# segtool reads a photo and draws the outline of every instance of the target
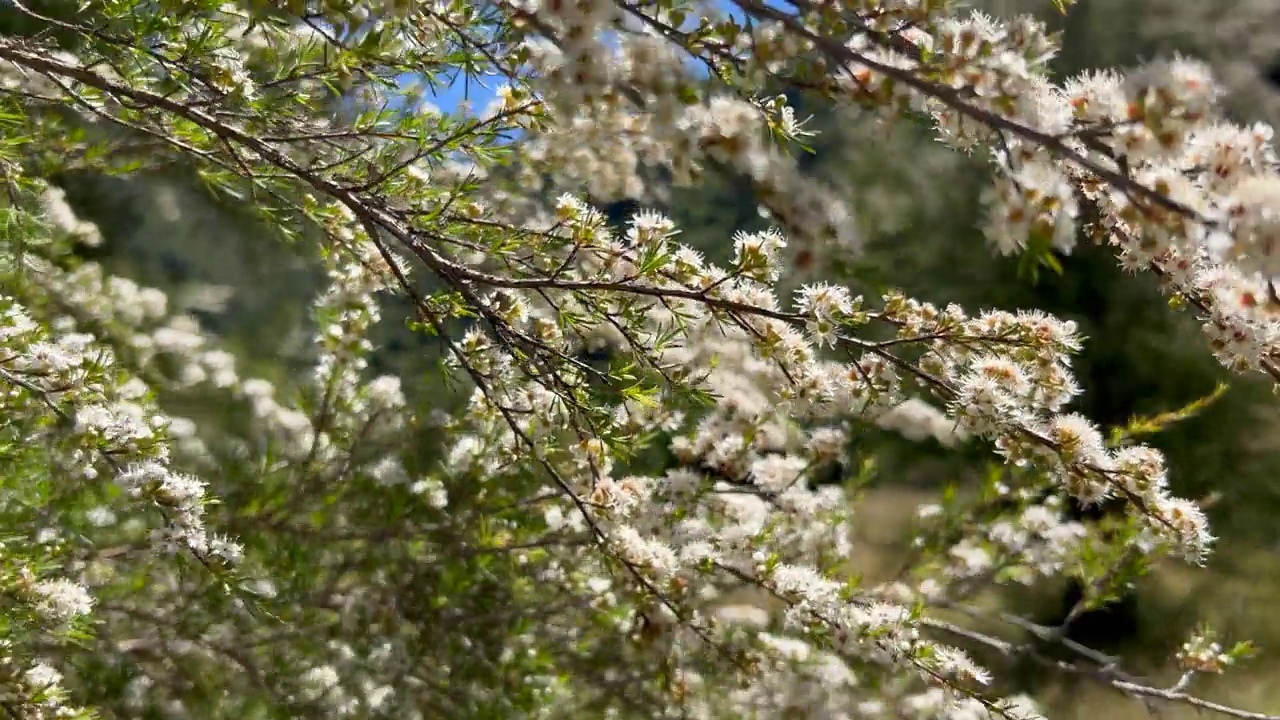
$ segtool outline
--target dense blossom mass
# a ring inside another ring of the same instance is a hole
[[[1076,576],[1093,602],[1166,555],[1203,564],[1215,540],[1198,503],[1172,494],[1162,454],[1073,411],[1078,327],[1045,313],[941,306],[891,291],[870,297],[833,277],[792,277],[798,252],[853,256],[862,247],[846,200],[802,171],[795,151],[811,133],[780,90],[802,92],[883,124],[928,119],[942,143],[991,162],[983,228],[994,251],[1048,263],[1086,241],[1109,243],[1124,269],[1155,273],[1169,296],[1198,315],[1213,353],[1231,370],[1280,376],[1280,179],[1269,126],[1236,127],[1218,111],[1209,67],[1184,56],[1059,80],[1048,72],[1057,42],[1033,17],[997,19],[938,0],[731,0],[551,0],[238,3],[102,1],[66,15],[29,1],[9,3],[30,29],[0,35],[4,259],[0,322],[4,489],[0,573],[6,616],[0,644],[0,707],[14,717],[202,717],[1006,718],[1028,720],[1042,711],[971,657],[1032,657],[1145,699],[1258,718],[1192,693],[1193,675],[1222,672],[1244,654],[1206,633],[1184,640],[1176,659],[1187,674],[1171,689],[1141,683],[1082,648],[1072,664],[960,624],[982,586]],[[310,350],[303,371],[259,377],[187,307],[82,255],[109,239],[73,209],[57,178],[70,170],[131,175],[178,163],[324,268],[326,285],[311,301]],[[856,497],[875,469],[850,451],[872,430],[992,450],[996,471],[978,496],[919,508],[913,564],[887,582],[864,580],[850,559],[859,526]],[[760,199],[763,225],[721,238],[721,253],[683,243],[677,222],[653,208],[610,217],[605,206],[626,199],[647,209],[715,172],[741,178]],[[371,333],[382,317],[403,310],[426,351],[411,375],[384,374]],[[487,107],[440,110],[430,89],[466,74],[502,84]],[[1067,504],[1124,507],[1104,529],[1068,517]],[[433,406],[413,394],[426,376]]]

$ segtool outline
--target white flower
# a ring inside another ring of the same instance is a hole
[[[60,579],[58,580],[46,580],[36,583],[33,589],[37,597],[37,607],[40,613],[56,623],[66,623],[77,617],[91,612],[94,602],[86,589],[78,583]]]
[[[447,491],[440,479],[432,478],[424,478],[414,483],[410,488],[411,492],[417,495],[424,496],[429,506],[435,509],[444,509],[448,504],[449,500]]]

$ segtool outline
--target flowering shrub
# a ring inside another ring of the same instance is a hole
[[[789,242],[838,253],[858,240],[838,191],[804,179],[786,148],[808,132],[782,98],[761,97],[767,83],[799,87],[891,122],[927,116],[949,146],[988,157],[997,169],[983,224],[994,250],[1048,263],[1084,238],[1111,244],[1124,268],[1155,273],[1172,299],[1202,316],[1207,343],[1227,368],[1280,378],[1274,275],[1280,244],[1280,183],[1268,127],[1235,128],[1215,112],[1215,84],[1203,64],[1182,57],[1055,82],[1045,71],[1056,45],[1035,20],[960,13],[944,0],[706,4],[610,1],[212,3],[103,0],[64,17],[16,0],[9,4],[39,30],[0,37],[4,180],[4,483],[3,585],[6,607],[0,706],[16,717],[84,716],[90,703],[109,715],[181,717],[606,717],[1033,718],[1039,711],[961,649],[1039,660],[1145,699],[1248,717],[1268,717],[1204,700],[1190,690],[1197,674],[1222,672],[1250,649],[1223,646],[1206,630],[1176,656],[1187,675],[1167,689],[1130,678],[1114,660],[1013,615],[996,619],[1074,650],[1073,664],[940,616],[981,612],[969,602],[979,586],[1073,574],[1084,582],[1083,612],[1166,555],[1202,564],[1214,540],[1198,504],[1170,494],[1163,457],[1123,427],[1110,433],[1071,411],[1076,326],[1043,313],[942,308],[892,291],[874,299],[818,278],[782,294]],[[308,248],[328,272],[328,288],[315,299],[312,373],[277,384],[253,377],[193,317],[171,312],[165,295],[76,259],[74,246],[102,242],[102,233],[72,212],[53,180],[68,166],[122,174],[185,162],[212,188],[251,207],[276,234]],[[868,423],[949,444],[986,443],[1002,466],[979,499],[923,508],[916,561],[892,583],[864,583],[847,561],[857,508],[851,493],[873,470],[849,461],[849,444]],[[648,209],[611,225],[596,204],[692,183],[713,171],[743,176],[763,199],[772,227],[723,238],[729,260],[716,263],[680,241],[677,224]],[[436,383],[461,394],[458,413],[427,412],[406,397],[401,378],[371,374],[369,332],[389,296],[412,306],[411,326],[444,352]],[[503,79],[490,108],[442,113],[422,89],[460,73]],[[1120,502],[1127,512],[1096,528],[1064,517],[1063,503]],[[182,415],[216,406],[220,419]]]

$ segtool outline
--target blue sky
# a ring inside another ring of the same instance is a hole
[[[484,78],[480,83],[472,79],[468,82],[464,78],[460,77],[447,86],[437,87],[435,96],[429,98],[437,107],[446,112],[454,110],[465,98],[470,100],[474,112],[481,112],[495,96],[495,91],[501,84],[501,79],[496,77]],[[733,17],[742,18],[742,12],[730,0],[715,0],[713,4]],[[787,7],[772,0],[765,0],[764,4],[782,8]],[[696,65],[697,70],[703,70],[702,65]]]
[[[430,97],[431,101],[443,111],[451,111],[465,100],[469,100],[474,111],[482,111],[489,102],[494,98],[496,89],[501,83],[501,79],[496,77],[484,78],[478,83],[475,78],[469,79],[460,77],[447,86],[437,87],[435,95]]]

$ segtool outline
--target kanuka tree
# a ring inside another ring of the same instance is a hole
[[[1125,269],[1155,273],[1172,301],[1202,318],[1208,344],[1227,368],[1278,378],[1275,275],[1280,187],[1268,127],[1236,128],[1214,114],[1215,83],[1204,66],[1185,57],[1055,82],[1045,71],[1056,45],[1035,20],[956,13],[945,0],[702,4],[689,2],[90,2],[73,15],[11,0],[24,30],[0,38],[5,196],[3,329],[4,637],[0,706],[14,717],[313,717],[1039,717],[1034,701],[1013,695],[961,645],[1001,663],[1030,657],[1146,700],[1253,718],[1270,717],[1202,698],[1192,684],[1247,655],[1247,642],[1225,649],[1209,631],[1184,640],[1179,682],[1163,688],[1127,676],[1119,662],[1016,615],[984,616],[974,594],[990,584],[1077,576],[1083,613],[1167,555],[1202,564],[1214,539],[1196,502],[1170,495],[1163,456],[1138,441],[1157,421],[1107,431],[1071,411],[1076,327],[1041,312],[968,311],[891,293],[869,299],[817,277],[790,288],[781,259],[789,243],[836,253],[859,242],[839,192],[804,177],[785,145],[804,141],[804,122],[765,87],[792,86],[891,122],[931,120],[941,141],[993,162],[984,226],[994,250],[1051,265],[1083,237],[1111,244]],[[313,299],[313,373],[274,384],[239,372],[235,357],[191,317],[170,313],[164,294],[108,274],[73,248],[102,238],[51,181],[70,168],[125,175],[181,164],[262,219],[263,241],[294,242],[327,268],[329,288]],[[990,446],[994,470],[982,496],[923,508],[919,552],[893,583],[864,583],[849,558],[856,492],[875,468],[845,461],[850,442],[871,422],[912,437],[967,438]],[[769,226],[724,238],[731,259],[717,264],[679,241],[679,227],[658,212],[639,210],[615,225],[593,203],[646,200],[661,182],[689,186],[710,172],[738,175],[761,200]],[[446,361],[429,372],[437,404],[409,402],[397,376],[371,376],[369,331],[392,295]],[[465,79],[502,82],[490,107],[443,112],[429,102],[432,87]],[[1065,503],[1123,503],[1104,528],[1064,516]],[[958,622],[959,615],[1033,632],[1027,645]],[[817,484],[835,467],[844,485]]]

